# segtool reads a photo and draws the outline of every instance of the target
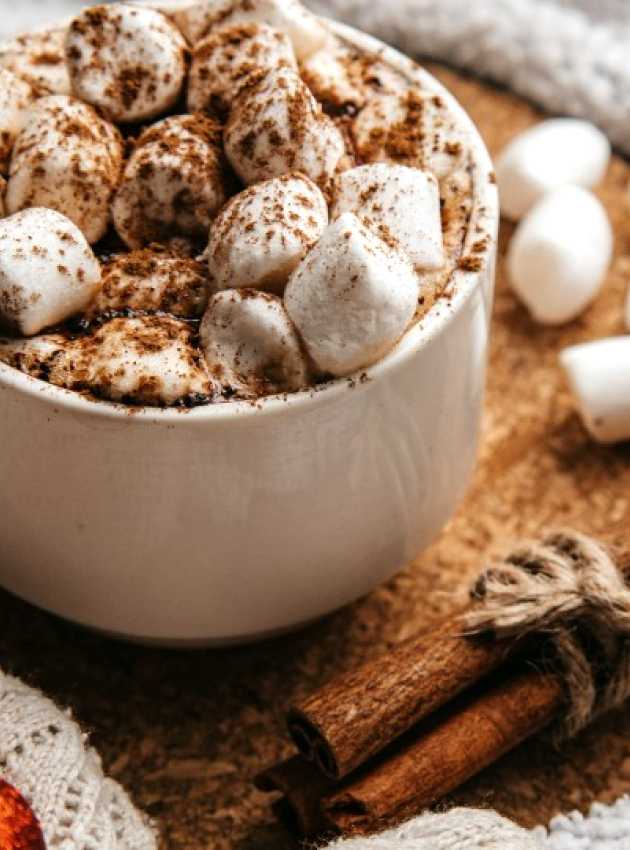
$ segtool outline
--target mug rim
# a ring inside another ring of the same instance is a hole
[[[0,362],[0,388],[10,388],[57,408],[96,417],[142,423],[151,422],[168,425],[230,420],[264,416],[281,416],[297,410],[301,411],[335,401],[341,395],[378,380],[386,380],[389,374],[421,352],[433,338],[447,330],[487,273],[487,265],[496,244],[499,218],[498,190],[491,178],[493,165],[486,147],[472,119],[447,88],[425,69],[396,49],[388,46],[379,40],[352,27],[326,19],[326,24],[346,42],[379,56],[397,70],[420,82],[424,89],[440,96],[447,104],[448,112],[456,117],[458,126],[466,130],[467,139],[472,156],[473,204],[464,244],[464,252],[480,235],[476,230],[480,224],[491,240],[482,253],[476,255],[483,262],[478,270],[455,268],[448,283],[455,290],[449,299],[438,299],[425,315],[411,326],[392,350],[376,363],[347,377],[333,379],[321,385],[296,392],[269,396],[249,401],[232,401],[189,408],[165,408],[127,405],[122,403],[85,397],[72,390],[56,386],[26,374],[7,364]]]

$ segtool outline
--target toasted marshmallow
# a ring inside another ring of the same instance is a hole
[[[115,318],[103,325],[93,335],[78,339],[73,347],[70,360],[58,363],[55,372],[50,375],[51,381],[71,389],[87,390],[98,397],[133,404],[162,406],[198,404],[213,397],[215,393],[214,386],[207,373],[201,352],[192,342],[192,329],[184,322],[167,316],[145,316],[130,318]]]
[[[429,171],[440,181],[447,177],[462,164],[466,149],[465,142],[446,106],[440,98],[413,88],[403,93],[386,92],[372,96],[354,121],[352,131],[359,158],[365,162],[391,161]]]
[[[285,34],[266,25],[251,22],[218,28],[194,47],[189,77],[187,102],[189,111],[209,112],[221,116],[229,114],[232,103],[240,91],[251,79],[253,74],[285,66],[297,70],[297,64],[290,40]]]
[[[19,338],[0,338],[0,361],[5,363],[33,377],[47,380],[56,363],[60,360],[64,360],[73,343],[61,334],[48,334],[25,339]]]
[[[598,340],[569,347],[561,352],[560,361],[568,380],[582,419],[587,430],[594,439],[602,443],[612,443],[630,439],[630,336],[621,336]]]
[[[247,22],[265,23],[287,34],[291,40],[298,60],[303,60],[324,46],[329,32],[320,20],[310,12],[297,0],[222,0],[204,0],[207,11],[204,34],[208,34],[213,28]]]
[[[65,51],[66,27],[55,27],[22,35],[0,46],[0,67],[5,68],[30,84],[37,96],[53,94],[71,94],[71,86],[66,64]]]
[[[99,117],[94,109],[74,98],[59,95],[45,97],[35,102],[27,117],[26,123],[14,145],[6,198],[7,212],[13,213],[32,206],[48,207],[66,215],[81,229],[90,243],[98,242],[109,226],[111,199],[119,180],[123,158],[123,142],[116,128]]]
[[[328,224],[328,209],[322,193],[312,181],[301,174],[280,176],[254,185],[234,197],[221,211],[212,225],[208,253],[209,271],[214,286],[218,289],[259,288],[281,293],[291,273],[321,236]]]
[[[627,291],[626,296],[624,310],[624,316],[625,326],[628,331],[630,331],[630,287]]]
[[[246,290],[225,290],[212,297],[201,325],[200,334],[202,349],[211,375],[230,393],[242,398],[296,391],[309,384],[307,360],[301,348],[298,336],[279,298],[271,294]]]
[[[86,317],[92,319],[102,315],[109,315],[124,312],[159,312],[186,319],[202,317],[209,298],[209,281],[205,264],[191,258],[149,248],[118,255],[103,268],[102,286],[86,312]]]
[[[86,307],[100,286],[101,274],[100,265],[80,230],[67,218],[52,209],[32,208],[0,221],[0,315],[4,322],[26,336],[34,335],[44,328],[68,318]]]
[[[0,177],[0,218],[4,218],[6,214],[6,206],[5,202],[7,182],[4,178]]]
[[[325,184],[334,173],[345,151],[343,138],[331,119],[324,115],[320,106],[295,71],[288,68],[282,68],[268,73],[242,90],[234,105],[224,133],[224,141],[226,153],[236,172],[246,184],[297,171],[304,173],[318,184]]]
[[[436,179],[432,174],[404,166],[379,163],[351,169],[337,176],[333,185],[332,220],[347,212],[352,212],[370,229],[377,233],[384,241],[405,252],[418,270],[436,270],[444,266],[445,260],[441,224],[439,187]]]
[[[0,173],[4,174],[8,172],[10,157],[16,139],[25,122],[27,113],[33,98],[33,92],[30,85],[11,72],[0,68]]]
[[[401,337],[412,319],[418,305],[419,281],[409,261],[370,231],[351,213],[345,213],[329,226],[320,240],[289,279],[284,298],[287,312],[298,330],[314,363],[322,372],[341,377],[373,364],[388,352]]]
[[[528,309],[535,320],[543,324],[555,325],[573,320],[591,303],[601,287],[611,260],[613,241],[612,229],[605,211],[598,199],[587,190],[576,186],[563,186],[547,195],[535,205],[520,223],[508,247],[507,268],[512,288]]]
[[[195,238],[207,235],[211,219],[226,200],[225,167],[221,146],[221,127],[211,119],[198,115],[186,115],[167,118],[152,126],[140,136],[135,150],[127,164],[112,209],[114,224],[118,233],[130,248],[139,248],[153,241],[159,242],[177,235]]]
[[[496,161],[496,173],[501,201],[501,212],[507,218],[518,220],[529,211],[535,203],[552,190],[561,186],[571,184],[589,188],[600,182],[606,171],[610,157],[610,144],[607,138],[597,127],[586,121],[570,118],[557,118],[544,121],[517,136],[505,147]]]
[[[174,24],[156,10],[124,4],[94,6],[81,12],[69,25],[66,43],[66,57],[73,90],[78,97],[95,106],[110,120],[120,123],[138,122],[153,119],[169,110],[178,99],[186,73],[186,42]]]

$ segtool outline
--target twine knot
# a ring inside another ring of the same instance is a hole
[[[467,629],[473,633],[492,631],[497,637],[524,636],[533,632],[545,633],[554,651],[551,663],[567,687],[568,712],[559,731],[560,737],[571,737],[602,713],[618,706],[630,696],[630,589],[612,555],[601,543],[586,535],[570,530],[550,532],[541,541],[523,542],[503,560],[489,567],[478,579],[470,594],[476,605],[465,617]]]

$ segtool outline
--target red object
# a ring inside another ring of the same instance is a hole
[[[47,850],[40,825],[34,813],[22,795],[12,786],[0,779],[0,850]]]

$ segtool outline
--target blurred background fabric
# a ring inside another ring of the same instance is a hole
[[[630,154],[630,0],[307,0],[307,4],[319,13],[342,20],[377,36],[416,57],[439,60],[504,85],[539,104],[551,112],[588,118],[600,126],[620,149]],[[43,26],[71,14],[86,3],[75,0],[0,0],[0,38],[34,27]]]

